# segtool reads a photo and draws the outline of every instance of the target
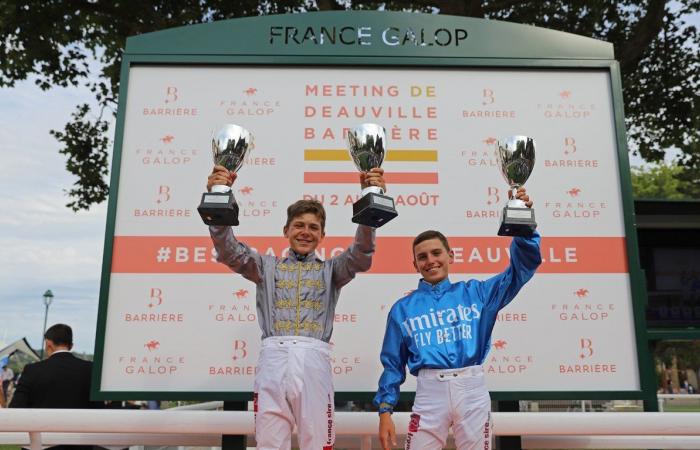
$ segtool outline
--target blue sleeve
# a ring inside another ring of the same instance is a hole
[[[513,237],[510,248],[510,264],[504,272],[482,282],[477,287],[485,306],[500,310],[510,303],[525,283],[531,279],[542,260],[540,252],[540,235],[536,232],[530,237]]]
[[[374,399],[374,404],[378,406],[383,403],[394,405],[398,402],[400,389],[400,385],[405,381],[406,375],[406,366],[408,357],[408,353],[399,324],[392,309],[389,314],[384,339],[380,356],[380,359],[384,369],[380,377],[378,389]]]

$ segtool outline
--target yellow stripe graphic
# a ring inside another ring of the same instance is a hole
[[[437,161],[437,150],[431,149],[395,149],[387,151],[385,161],[420,162],[433,162]],[[304,149],[304,161],[350,161],[350,157],[348,151],[344,149]]]

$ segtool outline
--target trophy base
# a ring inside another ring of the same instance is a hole
[[[236,202],[231,191],[222,193],[216,192],[203,193],[200,205],[197,209],[203,221],[206,225],[235,226],[239,226],[239,221],[238,217],[239,211],[239,207]]]
[[[500,227],[497,234],[500,236],[520,236],[527,237],[532,235],[538,225],[535,220],[534,211],[530,208],[515,208],[507,206],[503,208]]]
[[[369,226],[375,228],[379,228],[397,216],[398,214],[394,206],[394,200],[390,197],[370,192],[353,204],[353,213],[352,222]]]

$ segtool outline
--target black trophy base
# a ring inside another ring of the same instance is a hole
[[[203,194],[201,202],[197,209],[204,223],[208,225],[239,226],[239,207],[236,202],[231,191],[223,193],[212,192]]]
[[[384,225],[398,215],[397,211],[395,210],[393,198],[383,195],[370,192],[353,204],[353,213],[352,222],[369,226],[374,228],[378,228]]]
[[[527,237],[532,235],[538,225],[535,220],[534,211],[530,208],[515,208],[505,206],[502,212],[501,223],[498,232],[498,236],[522,236]]]

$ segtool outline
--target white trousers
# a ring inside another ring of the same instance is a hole
[[[492,427],[490,413],[490,397],[485,385],[483,370],[481,366],[472,366],[459,369],[421,369],[418,375],[416,395],[407,435],[405,449],[426,450],[437,450],[445,447],[450,426],[452,427],[457,450],[492,450]]]
[[[334,403],[334,393],[330,360],[330,344],[316,339],[305,337],[270,337],[263,340],[254,388],[255,434],[258,450],[289,450],[291,446],[291,439],[293,428],[296,423],[300,450],[332,450],[335,440]]]

